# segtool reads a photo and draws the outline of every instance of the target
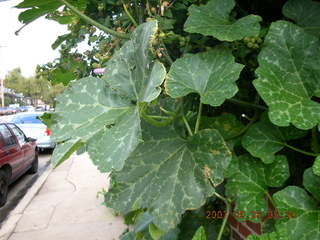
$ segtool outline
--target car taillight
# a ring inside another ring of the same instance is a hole
[[[45,133],[47,136],[50,136],[50,129],[48,128],[46,128]]]

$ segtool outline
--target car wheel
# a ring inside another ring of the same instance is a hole
[[[0,171],[0,207],[4,206],[7,200],[8,190],[8,184],[9,186],[8,178],[6,172],[5,172],[1,170]]]
[[[28,172],[29,174],[33,174],[37,173],[38,169],[38,154],[36,151],[35,156],[35,157]]]

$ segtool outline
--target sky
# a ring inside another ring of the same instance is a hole
[[[20,67],[24,76],[29,77],[33,75],[37,64],[44,64],[59,56],[59,52],[52,50],[51,46],[58,36],[66,33],[68,28],[64,25],[61,25],[53,21],[50,21],[43,18],[38,19],[27,26],[20,32],[18,36],[15,35],[15,31],[19,29],[23,25],[17,20],[20,10],[12,8],[23,0],[14,0],[4,1],[0,0],[0,79],[5,77],[7,73],[15,68]]]

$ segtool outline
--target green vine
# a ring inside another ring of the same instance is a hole
[[[278,236],[280,229],[288,239],[300,239],[309,234],[320,238],[320,232],[316,220],[320,214],[318,189],[320,148],[318,128],[320,116],[318,97],[320,67],[315,63],[320,61],[319,34],[316,24],[320,17],[313,12],[320,10],[320,5],[317,1],[275,0],[265,1],[217,0],[199,1],[111,0],[107,2],[59,0],[55,3],[46,3],[40,0],[22,0],[17,7],[25,10],[20,15],[19,20],[25,25],[44,15],[53,20],[68,24],[69,33],[59,37],[53,46],[60,50],[61,57],[50,64],[40,67],[38,72],[54,81],[70,86],[57,98],[55,120],[52,126],[52,139],[58,144],[52,157],[54,163],[59,164],[80,147],[86,150],[95,164],[104,172],[110,172],[112,184],[104,194],[109,207],[131,219],[132,230],[123,234],[122,239],[148,238],[178,240],[209,236],[218,233],[217,240],[222,240],[232,205],[244,212],[267,211],[268,201],[277,209],[284,208],[290,201],[290,211],[304,212],[295,219],[267,220],[275,232],[264,235],[261,239]],[[225,203],[226,215],[221,225],[213,221],[203,221],[205,217],[194,217],[195,221],[188,219],[213,206],[220,206],[221,202]],[[86,41],[91,49],[83,53],[76,48]],[[94,68],[105,68],[103,76],[95,72]],[[299,196],[296,204],[290,196]],[[296,231],[288,231],[292,225],[296,226]],[[37,16],[31,14],[35,11],[42,13]]]

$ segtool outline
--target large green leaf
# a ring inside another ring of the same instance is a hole
[[[201,123],[200,127],[203,129],[210,128],[217,129],[225,140],[226,139],[232,138],[240,134],[244,127],[243,123],[237,119],[235,115],[229,113],[225,113],[221,115],[216,117],[204,117],[204,115],[201,119]]]
[[[78,150],[74,146],[78,146],[77,142],[88,143],[88,152],[101,171],[108,171],[113,168],[117,169],[121,169],[125,160],[130,152],[136,147],[140,140],[140,119],[137,113],[137,107],[127,100],[125,100],[120,97],[100,79],[89,77],[73,82],[65,92],[57,98],[57,105],[53,116],[52,135],[53,140],[59,143],[53,154],[53,162],[57,164],[66,159],[73,151]],[[135,127],[134,131],[127,131],[133,127]],[[101,145],[101,139],[104,140]],[[117,147],[114,146],[117,142]]]
[[[83,146],[83,144],[80,139],[76,138],[72,139],[70,139],[70,140],[63,143],[57,144],[53,153],[51,159],[52,164],[56,167],[69,158],[73,152],[74,152],[82,146]]]
[[[131,36],[131,40],[126,42],[122,48],[117,52],[114,55],[110,61],[108,61],[103,79],[121,94],[135,101],[145,102],[149,102],[157,98],[161,91],[160,85],[161,85],[166,75],[166,71],[162,63],[154,59],[151,52],[152,45],[158,30],[158,25],[157,21],[152,21],[141,25],[135,30]]]
[[[305,171],[303,175],[303,184],[304,186],[314,197],[315,198],[320,201],[320,176],[316,176],[313,172],[311,168],[310,168],[306,170]]]
[[[57,142],[61,142],[73,138],[80,138],[86,141],[100,131],[105,129],[107,126],[115,123],[117,118],[136,107],[128,101],[120,97],[100,79],[92,77],[87,77],[71,83],[66,91],[57,98],[57,104],[55,110],[55,115],[53,115],[52,138]]]
[[[320,176],[320,156],[318,156],[315,160],[315,161],[312,168],[314,173],[315,174],[319,176]]]
[[[128,49],[126,45],[118,52],[112,61],[116,62],[113,70],[125,68],[128,75],[135,77],[131,78],[127,78],[120,74],[115,74],[110,77],[106,77],[107,83],[103,80],[91,77],[82,79],[71,83],[68,89],[61,95],[57,99],[56,113],[54,117],[54,124],[52,128],[52,135],[53,139],[62,145],[56,151],[62,152],[54,156],[66,156],[61,153],[67,152],[69,154],[71,149],[75,151],[74,144],[72,144],[73,139],[77,139],[83,143],[87,143],[87,150],[90,156],[101,171],[120,170],[125,161],[141,140],[140,119],[139,110],[137,101],[150,101],[157,97],[160,92],[159,87],[165,76],[165,70],[161,64],[155,64],[149,52],[151,47],[150,39],[152,39],[157,30],[157,23],[154,21],[139,26],[133,33],[132,38],[127,43],[132,45],[132,49]],[[133,57],[132,50],[136,55],[140,51],[148,56],[143,59],[137,60],[134,66],[124,64],[127,58]],[[124,80],[130,86],[127,92],[121,87],[117,88],[116,81],[122,82],[126,87]],[[146,72],[141,71],[147,66],[152,66],[152,71]],[[121,61],[117,58],[119,54],[124,57]],[[132,91],[140,94],[132,96]],[[137,44],[140,40],[144,44]],[[54,162],[61,162],[58,158]],[[133,79],[135,84],[131,86]]]
[[[305,135],[305,131],[300,130],[293,127],[283,128],[278,127],[274,125],[268,120],[267,116],[263,116],[261,120],[257,123],[253,124],[248,130],[242,139],[242,144],[244,148],[248,151],[255,157],[260,158],[263,162],[267,164],[272,163],[275,159],[275,154],[283,148],[285,147],[287,139],[288,140],[299,138]]]
[[[88,143],[88,151],[92,160],[98,167],[101,172],[109,171],[111,166],[115,169],[121,169],[123,165],[123,161],[119,159],[124,160],[128,158],[139,142],[141,138],[140,129],[140,120],[138,110],[138,108],[132,108],[126,113],[122,116],[117,119],[118,124],[110,128],[106,128],[97,133],[95,137],[91,139]]]
[[[309,0],[290,0],[288,1],[287,1],[282,10],[284,15],[289,18],[295,21],[298,25],[302,27],[308,32],[314,35],[319,37],[320,35],[320,3],[315,1]]]
[[[258,57],[259,67],[256,71],[259,78],[253,81],[255,87],[263,99],[269,107],[269,116],[271,121],[275,124],[281,126],[289,126],[290,123],[301,129],[309,129],[315,126],[320,120],[320,104],[310,99],[314,96],[320,97],[320,69],[319,65],[320,59],[320,41],[315,37],[308,34],[302,29],[291,23],[284,21],[273,22],[265,39],[265,45]]]
[[[209,104],[213,106],[220,106],[226,99],[234,96],[238,90],[237,86],[235,82],[239,77],[240,73],[244,66],[235,62],[234,58],[230,50],[222,47],[218,47],[208,52],[191,55],[191,54],[184,57],[180,58],[173,63],[167,77],[166,84],[166,90],[169,95],[174,98],[178,98],[186,95],[190,93],[195,92],[200,95],[202,103]]]
[[[285,156],[277,156],[273,164],[266,165],[249,155],[243,155],[238,158],[234,157],[228,170],[228,181],[226,185],[226,194],[236,202],[236,212],[244,211],[244,215],[243,219],[260,222],[262,220],[254,215],[257,213],[262,217],[266,215],[268,211],[268,206],[265,200],[265,195],[268,191],[268,186],[273,187],[280,187],[289,176],[289,172],[287,160]]]
[[[287,235],[290,240],[301,240],[320,239],[320,210],[318,206],[316,201],[309,196],[303,189],[295,186],[290,186],[273,195],[274,201],[277,209],[283,221],[278,224],[282,225],[286,229]],[[285,218],[286,212],[294,213],[297,217],[287,219]]]
[[[207,4],[203,6],[199,6],[193,5],[189,8],[189,13],[190,15],[185,23],[184,28],[185,32],[195,33],[199,33],[205,35],[212,36],[222,41],[230,41],[239,40],[245,37],[256,36],[259,34],[260,28],[259,21],[263,20],[260,16],[252,15],[246,16],[240,19],[236,20],[231,19],[230,14],[231,10],[235,7],[235,0],[210,0]]]
[[[220,134],[215,130],[202,130],[196,135],[187,140],[182,139],[171,127],[163,128],[158,128],[146,125],[143,128],[143,136],[144,142],[140,144],[127,160],[122,170],[111,175],[117,184],[111,187],[106,194],[106,202],[108,206],[113,208],[118,211],[125,213],[138,208],[148,208],[148,210],[153,217],[153,222],[161,229],[166,231],[176,226],[179,222],[182,214],[188,209],[194,209],[198,208],[205,203],[206,199],[213,194],[214,190],[208,179],[210,177],[215,184],[220,183],[223,179],[222,171],[227,167],[231,159],[231,154]]]

